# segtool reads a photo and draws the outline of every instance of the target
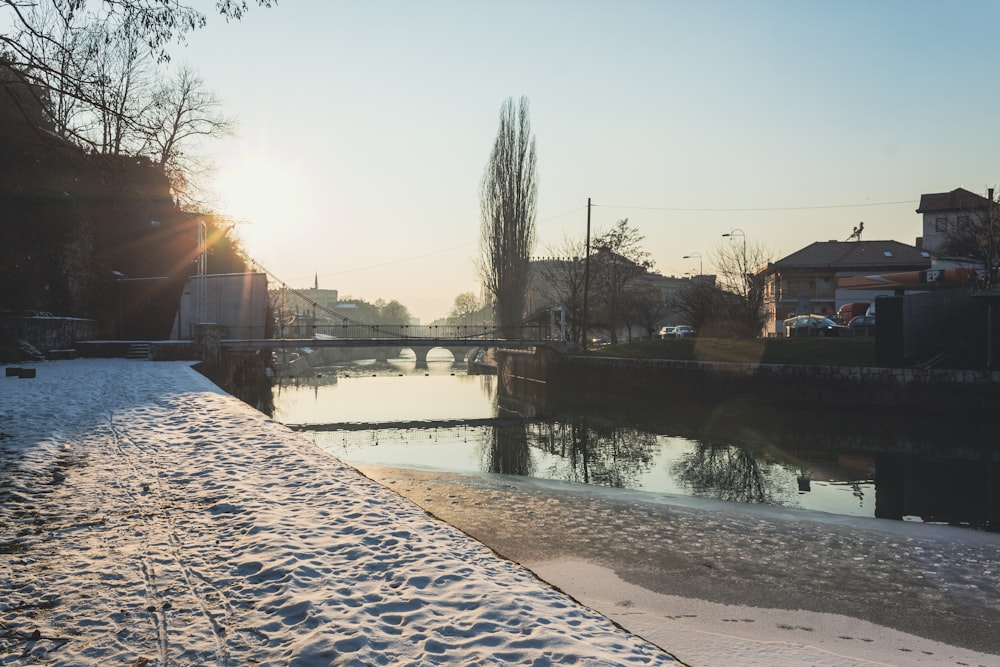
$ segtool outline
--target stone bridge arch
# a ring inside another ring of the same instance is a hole
[[[452,355],[455,363],[462,363],[466,361],[466,355],[476,346],[468,345],[459,345],[461,346],[443,344],[433,345],[411,345],[406,346],[415,353],[418,367],[426,367],[428,354],[431,350],[442,349],[449,351]]]

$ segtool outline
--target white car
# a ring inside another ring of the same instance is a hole
[[[681,338],[695,335],[696,331],[693,327],[686,325],[680,325],[675,327],[674,328],[673,337]]]
[[[696,332],[693,327],[686,325],[680,325],[676,326],[669,326],[663,327],[660,331],[660,339],[673,338],[681,338],[694,335]]]

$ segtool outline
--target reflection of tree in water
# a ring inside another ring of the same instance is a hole
[[[516,475],[530,475],[532,471],[530,451],[527,434],[527,425],[523,423],[498,423],[490,427],[491,434],[488,439],[485,460],[486,472]]]
[[[488,375],[478,375],[480,390],[483,394],[490,402],[492,404],[494,404],[495,390],[494,376]]]
[[[742,447],[699,442],[692,450],[671,466],[671,470],[675,477],[697,494],[711,496],[723,500],[751,503],[770,503],[774,501],[775,491],[775,482],[772,478],[770,465],[754,452]]]
[[[632,428],[594,423],[585,416],[577,416],[569,423],[557,422],[537,424],[532,439],[535,446],[557,457],[568,466],[561,470],[553,469],[547,477],[617,488],[638,488],[640,476],[650,469],[656,452],[659,448],[655,434]]]

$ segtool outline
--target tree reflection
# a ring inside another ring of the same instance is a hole
[[[762,465],[761,458],[746,448],[728,445],[722,445],[700,442],[671,467],[674,476],[697,494],[710,496],[723,500],[750,503],[771,503],[775,495],[769,466]]]
[[[501,422],[490,427],[490,435],[487,447],[485,464],[486,472],[515,475],[530,475],[532,471],[531,457],[527,433],[527,425],[523,423],[505,423]]]
[[[548,477],[618,488],[638,488],[640,476],[651,468],[658,445],[656,436],[651,433],[632,428],[595,423],[586,416],[577,416],[570,421],[536,424],[532,439],[535,446],[559,458],[558,469],[550,471]]]

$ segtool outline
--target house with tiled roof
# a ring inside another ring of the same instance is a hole
[[[988,209],[993,195],[991,188],[988,198],[958,187],[950,192],[926,194],[921,195],[920,203],[916,213],[923,215],[922,238],[921,247],[937,256],[944,243],[948,231],[968,222],[971,217],[983,215]]]
[[[877,296],[893,296],[894,290],[851,291],[838,289],[839,278],[872,274],[927,270],[931,265],[930,253],[918,247],[891,240],[861,241],[816,242],[766,266],[754,276],[762,285],[767,316],[763,333],[767,336],[783,335],[783,320],[793,315],[813,313],[831,316],[844,304],[856,302],[873,301]]]

